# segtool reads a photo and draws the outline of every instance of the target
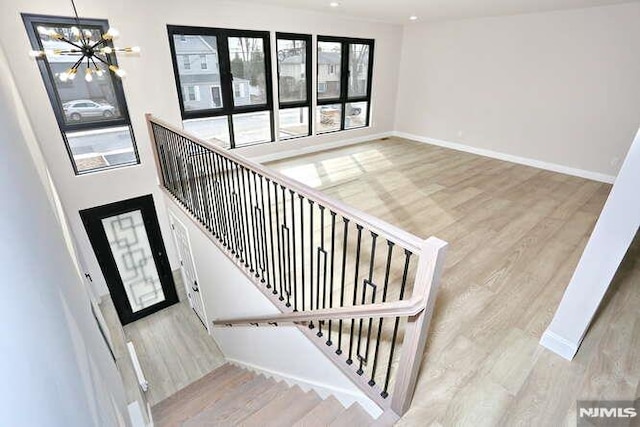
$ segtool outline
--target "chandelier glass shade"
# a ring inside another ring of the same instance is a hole
[[[84,79],[88,82],[93,81],[93,75],[102,76],[105,72],[109,71],[121,78],[126,75],[126,71],[117,66],[112,58],[117,53],[136,54],[140,52],[140,48],[136,46],[120,48],[112,45],[113,40],[119,36],[119,32],[114,28],[109,28],[105,34],[95,28],[82,28],[74,1],[71,0],[75,16],[76,24],[65,31],[56,28],[40,26],[37,29],[41,38],[47,38],[56,47],[50,48],[46,47],[41,50],[32,50],[29,55],[34,58],[43,58],[57,56],[68,56],[77,60],[65,71],[58,74],[58,78],[63,82],[74,80],[81,69],[84,65]]]

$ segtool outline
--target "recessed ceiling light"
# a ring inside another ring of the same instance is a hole
[[[415,15],[413,15],[409,17],[409,20],[414,21],[418,20],[418,17]]]
[[[336,2],[331,2],[329,5],[334,8],[340,6],[340,3]]]

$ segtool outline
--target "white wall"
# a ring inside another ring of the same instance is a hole
[[[280,312],[256,287],[178,207],[165,195],[165,202],[168,209],[188,230],[199,286],[211,333],[226,358],[307,386],[319,391],[331,392],[347,406],[357,400],[376,417],[381,412],[375,403],[370,400],[300,331],[295,327],[244,327],[222,328],[211,326],[212,320],[253,315],[276,314]]]
[[[640,182],[640,129],[631,147],[592,234],[552,321],[542,337],[541,344],[569,360],[574,357],[601,302],[640,226],[640,200],[637,187]]]
[[[404,30],[396,124],[396,130],[409,134],[468,145],[475,149],[488,150],[606,175],[616,175],[640,121],[640,2],[615,6],[502,17],[407,25]]]
[[[14,0],[3,4],[0,19],[0,40],[11,60],[10,67],[16,77],[17,85],[52,175],[69,216],[70,224],[78,242],[79,249],[95,282],[96,294],[107,294],[105,283],[78,214],[79,210],[145,194],[153,193],[157,205],[159,201],[154,164],[143,114],[149,111],[177,125],[181,122],[166,28],[167,24],[234,28],[373,38],[376,40],[372,127],[279,144],[265,145],[245,150],[245,154],[264,156],[274,151],[307,148],[316,143],[321,145],[393,131],[396,89],[402,27],[337,18],[328,14],[207,0],[196,0],[186,3],[167,0],[149,2],[85,0],[77,4],[82,17],[109,19],[110,24],[119,29],[122,35],[117,45],[139,45],[142,49],[141,57],[119,58],[120,65],[129,72],[124,86],[142,165],[76,177],[73,172],[36,63],[26,55],[31,48],[20,16],[20,12],[69,16],[73,13],[69,3],[44,0]],[[168,222],[164,212],[160,209],[159,217],[165,241],[169,241]],[[167,243],[167,251],[173,266],[177,268],[174,246]]]
[[[21,100],[15,97],[11,72],[7,69],[4,54],[0,48],[0,174],[0,237],[0,264],[3,294],[0,300],[0,375],[3,385],[0,391],[0,426],[110,426],[128,425],[124,390],[114,362],[102,337],[90,309],[90,301],[66,245],[65,239],[43,184],[47,166],[37,162],[40,156],[32,157],[21,125],[26,122],[17,116],[22,111]]]

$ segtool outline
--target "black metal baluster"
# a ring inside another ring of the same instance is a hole
[[[231,189],[229,177],[230,173],[227,169],[226,162],[224,162],[224,157],[219,155],[218,158],[220,165],[221,175],[226,202],[226,206],[222,206],[225,210],[226,228],[228,247],[233,255],[237,254],[232,234],[233,222],[232,212],[231,207],[233,206]]]
[[[262,230],[261,234],[262,236],[263,268],[263,276],[266,275],[266,279],[267,287],[269,287],[269,283],[271,283],[271,277],[269,272],[268,259],[268,255],[266,241],[266,216],[265,212],[264,189],[264,177],[261,175],[259,175],[260,185],[261,214]],[[262,282],[265,282],[264,277]]]
[[[325,214],[324,216],[325,207],[318,203],[318,207],[320,210],[320,245],[318,251],[316,285],[316,309],[319,309],[320,303],[320,296],[321,284],[320,286],[321,263],[320,256],[323,255],[322,280],[322,300],[323,304],[322,308],[325,308],[326,304],[326,284],[327,262],[327,255],[324,246],[324,230]],[[321,337],[323,335],[322,330],[322,324],[325,322],[318,320],[318,331],[317,336]]]
[[[222,240],[224,248],[229,248],[228,236],[226,227],[227,219],[227,212],[225,208],[227,205],[225,201],[225,196],[223,176],[223,172],[221,168],[220,169],[219,155],[212,152],[213,167],[215,171],[216,179],[214,183],[214,192],[216,192],[216,199],[219,211],[219,219],[218,217],[220,238]]]
[[[344,291],[346,270],[346,266],[348,243],[348,231],[349,219],[343,217],[344,228],[343,235],[342,262],[341,276],[340,303],[340,307],[344,307]],[[342,337],[343,319],[339,319],[338,346],[336,353],[338,355],[342,354]]]
[[[335,227],[336,213],[330,210],[331,218],[331,238],[330,275],[329,303],[329,308],[333,308],[333,295],[334,273],[335,249]],[[326,344],[330,347],[332,344],[331,338],[332,332],[332,320],[328,320],[328,336]]]
[[[236,258],[239,258],[241,262],[243,261],[246,268],[248,264],[245,241],[243,240],[245,229],[243,225],[244,217],[241,211],[242,208],[241,199],[239,192],[239,186],[238,169],[233,161],[225,157],[223,159],[225,163],[228,173],[230,187],[231,203],[230,207],[232,220],[231,227],[231,234],[236,252]]]
[[[368,383],[371,387],[375,385],[375,376],[377,368],[378,357],[381,335],[384,320],[385,319],[381,317],[378,324],[377,333],[376,343],[374,353],[373,362],[370,380]],[[386,302],[387,292],[390,272],[394,243],[388,240],[387,239],[388,248],[387,259],[386,263],[384,281],[382,299],[382,303]]]
[[[256,272],[256,277],[261,277],[261,283],[265,282],[264,254],[263,245],[264,230],[261,223],[261,209],[258,200],[259,196],[257,182],[257,174],[255,171],[251,171],[253,180],[253,193],[255,204],[252,210],[255,216],[254,217],[255,222],[254,229],[256,245],[256,255],[257,259]]]
[[[208,150],[201,146],[199,156],[200,173],[199,176],[199,183],[202,199],[201,201],[205,218],[205,226],[212,235],[216,235],[213,229],[213,211],[210,204],[210,195],[208,191],[208,185],[209,179],[208,167],[206,163],[206,155]]]
[[[279,274],[278,287],[280,295],[280,301],[284,300],[283,293],[283,273],[282,258],[283,252],[281,244],[281,236],[282,236],[280,219],[279,212],[278,189],[278,185],[274,180],[273,184],[274,196],[275,203],[276,223],[277,240],[278,254],[278,268]],[[276,286],[274,285],[273,293],[277,294]]]
[[[236,164],[239,171],[239,175],[241,176],[242,194],[243,204],[245,211],[245,217],[244,226],[247,244],[246,249],[247,254],[246,259],[249,264],[249,269],[251,273],[254,273],[254,266],[252,261],[252,257],[255,261],[255,246],[252,247],[251,225],[253,220],[253,214],[248,204],[250,204],[250,200],[247,196],[247,189],[250,195],[250,186],[248,189],[247,179],[245,179],[245,174],[246,170],[243,166]]]
[[[220,213],[218,209],[218,204],[215,187],[217,180],[217,178],[213,168],[212,161],[212,154],[210,150],[207,150],[206,155],[206,161],[209,175],[209,179],[207,181],[207,188],[209,195],[210,202],[210,206],[212,213],[212,225],[214,230],[214,234],[216,239],[220,240],[221,236],[219,226],[219,217]]]
[[[391,347],[389,354],[387,369],[383,391],[381,392],[381,396],[384,398],[388,397],[388,387],[390,379],[391,369],[395,348],[398,329],[399,325],[400,317],[396,317],[392,336]],[[399,300],[403,299],[405,290],[408,273],[410,258],[412,254],[409,250],[405,249],[405,262],[402,280]]]
[[[270,186],[271,182],[269,178],[266,178],[267,184],[267,192],[269,212],[269,220],[270,240],[270,244],[272,275],[272,283],[267,284],[267,288],[273,287],[274,292],[275,292],[277,280],[276,276],[275,259],[274,251],[273,232],[273,218],[272,212],[273,208],[271,200],[271,190]]]
[[[245,203],[247,206],[248,213],[247,218],[247,228],[252,258],[250,258],[251,269],[250,270],[256,278],[259,277],[258,270],[258,261],[257,252],[258,250],[255,229],[255,215],[253,201],[253,191],[251,187],[250,171],[243,166],[240,165],[243,185],[243,192],[245,196]]]
[[[361,249],[361,243],[362,231],[363,227],[359,224],[356,224],[357,232],[356,255],[355,264],[354,285],[354,289],[352,305],[355,306],[357,301],[358,278],[359,274],[360,255]],[[354,339],[354,335],[355,319],[351,319],[350,334],[349,346],[349,350],[347,362],[349,365],[353,363],[352,356],[353,347]]]
[[[152,124],[154,134],[154,138],[158,152],[159,157],[161,162],[163,181],[163,187],[173,194],[171,187],[171,179],[169,175],[169,170],[167,162],[167,151],[165,129],[160,127],[156,124]]]
[[[314,220],[313,209],[314,201],[308,199],[309,208],[310,216],[310,229],[309,233],[310,241],[310,253],[309,259],[310,266],[309,277],[310,287],[309,285],[310,301],[310,310],[313,310],[313,272],[314,242],[314,231],[313,218]],[[315,327],[312,320],[309,324],[309,328],[312,329]]]
[[[368,362],[368,358],[370,343],[370,338],[373,318],[369,318],[365,348],[365,354],[363,357],[360,352],[361,346],[361,338],[363,323],[362,317],[359,321],[359,329],[358,336],[357,353],[359,360],[359,368],[357,372],[359,375],[363,375],[363,364]],[[372,241],[369,270],[367,283],[373,285],[372,304],[375,303],[375,298],[376,288],[373,284],[373,271],[375,260],[377,234],[371,231]],[[367,282],[363,286],[363,288],[361,304],[364,305],[366,296]]]
[[[167,182],[168,182],[166,174],[166,163],[165,163],[163,146],[162,137],[160,137],[160,130],[156,125],[152,123],[152,130],[154,138],[155,145],[158,156],[158,158],[160,165],[162,181],[162,186],[167,189]]]
[[[204,208],[207,216],[208,228],[213,236],[217,235],[215,228],[215,210],[213,206],[212,194],[210,190],[212,181],[211,173],[208,161],[209,150],[203,147],[201,157],[201,162],[203,169],[203,175],[201,178],[201,186],[204,197]]]
[[[286,306],[290,308],[291,288],[291,262],[290,239],[286,208],[287,205],[286,200],[285,186],[281,185],[282,196],[283,214],[282,240],[283,256],[283,267],[286,274],[285,275],[286,280],[284,284],[284,291],[286,295]],[[286,246],[285,243],[285,230],[287,235]],[[281,295],[281,300],[283,300],[283,295]]]
[[[298,307],[297,298],[297,263],[296,240],[296,236],[295,205],[295,193],[293,190],[289,190],[290,194],[291,208],[291,214],[292,236],[293,270],[293,298],[294,302],[293,307],[294,307],[293,311],[296,312]]]
[[[172,149],[174,155],[173,158],[174,168],[176,175],[176,184],[178,188],[179,197],[178,198],[182,205],[186,207],[186,199],[185,195],[186,193],[183,184],[180,165],[181,161],[181,152],[179,148],[177,138],[175,134],[171,133],[169,140],[171,141]]]
[[[300,246],[301,268],[301,277],[302,307],[302,311],[306,310],[305,309],[305,289],[306,291],[305,282],[305,261],[304,254],[305,250],[304,243],[304,208],[303,199],[304,199],[302,195],[298,195],[299,196],[300,210]]]
[[[181,199],[181,189],[179,185],[179,176],[177,170],[177,159],[178,153],[176,152],[176,148],[173,142],[173,138],[172,134],[169,134],[167,129],[165,129],[165,143],[168,149],[170,154],[168,160],[168,164],[170,169],[173,192],[174,196],[179,200]]]

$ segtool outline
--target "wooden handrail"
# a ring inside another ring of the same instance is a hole
[[[310,199],[320,203],[329,209],[349,217],[374,232],[415,253],[420,250],[422,239],[380,219],[345,204],[298,181],[292,179],[278,172],[237,154],[230,150],[224,149],[191,134],[186,133],[172,125],[147,113],[146,118],[149,123],[155,123],[205,148],[215,152],[245,167],[258,173],[275,182],[299,193]]]
[[[282,323],[294,323],[318,320],[329,320],[393,317],[406,317],[415,316],[422,312],[426,307],[426,301],[422,298],[414,298],[404,301],[390,302],[324,309],[258,316],[239,317],[233,318],[213,320],[213,326],[220,326],[245,325],[255,324]]]

